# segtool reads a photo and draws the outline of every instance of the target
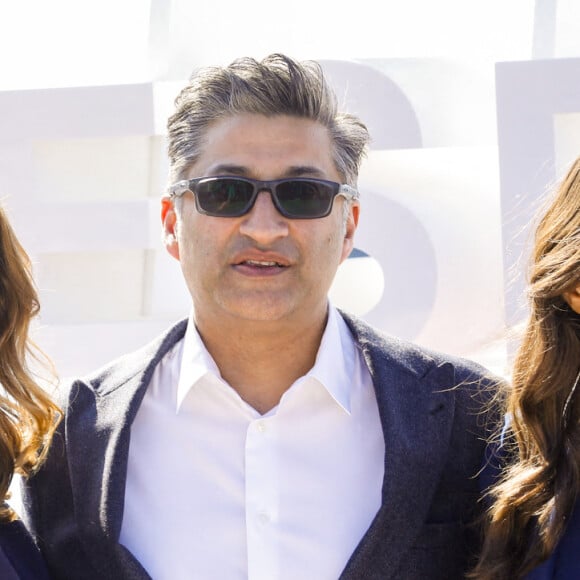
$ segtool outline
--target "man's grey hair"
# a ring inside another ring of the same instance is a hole
[[[194,74],[175,100],[175,111],[168,121],[168,150],[170,165],[170,181],[175,182],[185,178],[188,168],[196,162],[203,150],[206,131],[217,120],[239,114],[259,114],[267,116],[286,115],[318,121],[327,128],[334,145],[333,159],[337,170],[346,183],[356,188],[359,169],[370,139],[366,126],[354,115],[338,111],[336,96],[324,77],[321,66],[315,61],[298,62],[282,54],[272,54],[260,61],[250,58],[239,58],[226,67],[209,67],[201,69]]]

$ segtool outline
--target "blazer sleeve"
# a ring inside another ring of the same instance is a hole
[[[37,548],[22,521],[18,520],[12,522],[0,524],[0,577],[4,580],[49,580],[47,568]]]
[[[88,559],[76,528],[75,513],[67,449],[66,430],[66,420],[68,401],[71,397],[70,393],[74,392],[72,387],[58,401],[64,413],[64,418],[60,423],[55,434],[46,460],[38,472],[27,480],[22,482],[23,517],[43,556],[52,575],[60,578],[59,571],[63,562],[67,562],[67,568],[86,569]]]

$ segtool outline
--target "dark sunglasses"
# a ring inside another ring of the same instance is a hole
[[[292,219],[312,219],[326,217],[331,211],[334,199],[338,194],[348,199],[358,199],[359,195],[357,190],[347,185],[325,180],[310,178],[291,178],[268,181],[263,181],[239,177],[203,177],[180,181],[169,188],[168,192],[171,196],[179,197],[190,190],[194,195],[197,210],[203,214],[216,217],[239,217],[250,212],[260,191],[269,191],[276,209],[285,217]]]

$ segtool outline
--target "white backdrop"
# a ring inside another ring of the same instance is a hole
[[[59,0],[4,5],[0,22],[0,52],[3,56],[0,84],[0,197],[34,262],[43,315],[34,336],[54,360],[62,377],[84,373],[145,342],[189,312],[190,304],[178,265],[160,247],[159,197],[166,184],[165,124],[173,99],[193,69],[205,64],[226,64],[236,56],[261,56],[276,51],[321,61],[346,108],[364,118],[372,132],[373,144],[358,181],[363,205],[356,246],[373,258],[366,277],[348,271],[364,262],[346,261],[332,291],[333,298],[384,330],[434,348],[474,358],[499,373],[507,373],[505,330],[517,324],[525,313],[523,272],[533,214],[544,194],[580,152],[580,4],[574,0],[409,1],[377,3],[364,0],[353,7],[294,2],[282,16],[273,16],[270,2],[198,4],[183,1],[104,0],[93,4]],[[378,286],[371,298],[362,291],[373,280]]]

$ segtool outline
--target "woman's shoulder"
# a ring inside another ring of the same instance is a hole
[[[49,576],[41,555],[32,538],[20,519],[9,523],[0,523],[0,578],[8,580],[48,580]]]

